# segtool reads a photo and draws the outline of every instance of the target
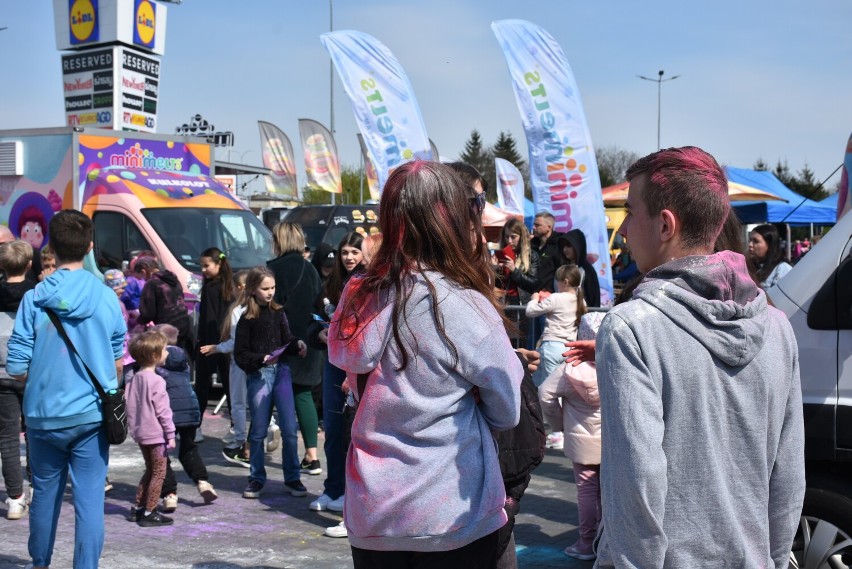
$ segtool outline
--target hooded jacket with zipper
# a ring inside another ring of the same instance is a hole
[[[179,336],[178,345],[183,348],[189,353],[194,353],[194,344],[189,315],[184,300],[184,291],[176,275],[169,270],[161,270],[153,275],[146,282],[140,297],[138,322],[143,325],[152,322],[159,324],[167,323],[175,326],[178,330]]]
[[[601,301],[599,280],[595,268],[587,259],[587,245],[586,238],[582,231],[578,229],[574,229],[564,234],[558,238],[558,246],[561,253],[565,243],[571,244],[576,254],[576,264],[583,269],[584,274],[582,284],[585,304],[590,307],[600,307]]]
[[[666,263],[648,273],[630,301],[615,308],[605,318],[597,337],[597,371],[602,410],[602,479],[603,526],[597,550],[599,567],[699,567],[722,560],[730,567],[787,567],[792,541],[797,528],[805,490],[804,439],[797,345],[790,324],[781,312],[767,305],[766,296],[750,279],[743,255],[725,251],[709,256],[689,256]]]
[[[340,319],[333,319],[329,332],[329,362],[353,374],[370,373],[352,427],[352,441],[347,458],[344,515],[351,545],[371,550],[443,551],[460,548],[501,528],[506,522],[504,487],[492,430],[510,429],[518,423],[520,411],[520,384],[525,372],[508,339],[501,317],[484,296],[454,284],[435,271],[412,274],[405,284],[411,290],[404,313],[399,318],[399,335],[409,354],[408,365],[401,371],[402,355],[392,333],[393,294],[387,290],[370,297],[359,314],[361,327],[352,331],[349,339],[340,339]],[[441,321],[458,354],[457,365],[447,343],[436,330],[429,283],[435,287]],[[344,307],[354,287],[360,286],[361,277],[351,278],[339,305]],[[478,386],[479,403],[471,391]]]
[[[82,359],[90,368],[105,390],[117,389],[117,382],[115,361],[122,358],[126,326],[115,293],[85,269],[72,270],[60,269],[48,277],[33,290],[25,294],[16,317],[15,328],[8,345],[7,372],[11,375],[27,375],[23,404],[23,411],[28,427],[45,430],[59,429],[91,423],[100,423],[103,419],[100,398],[78,358],[72,354],[42,308],[50,308],[58,315],[68,336]]]

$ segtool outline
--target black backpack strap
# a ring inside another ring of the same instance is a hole
[[[67,334],[58,316],[50,308],[44,308],[44,310],[67,345],[69,349],[80,361],[84,367],[92,383],[99,395],[102,401],[106,401],[107,397],[104,389],[91,370],[79,354]]]

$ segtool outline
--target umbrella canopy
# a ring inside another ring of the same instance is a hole
[[[729,201],[788,201],[783,198],[776,195],[765,190],[742,183],[729,181],[728,186]],[[607,187],[602,190],[604,204],[608,206],[623,206],[627,198],[629,185],[629,182],[624,182]]]

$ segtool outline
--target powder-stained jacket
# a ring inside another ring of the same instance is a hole
[[[767,305],[765,294],[750,280],[743,255],[725,251],[709,256],[691,256],[671,261],[649,272],[631,300],[613,309],[605,318],[597,337],[597,370],[602,409],[602,485],[603,527],[598,546],[598,567],[681,568],[723,564],[730,567],[787,567],[792,541],[798,525],[805,487],[803,418],[797,346],[792,330],[783,313]]]
[[[414,276],[407,284],[412,288],[404,315],[400,316],[399,332],[410,355],[406,369],[400,371],[401,353],[392,333],[393,296],[386,292],[371,297],[360,314],[361,326],[348,341],[339,338],[342,326],[336,317],[329,330],[329,359],[332,364],[353,373],[370,373],[352,428],[352,442],[347,459],[344,515],[351,545],[370,550],[444,551],[462,547],[501,528],[506,522],[504,489],[492,430],[512,429],[519,421],[522,365],[513,351],[499,314],[481,294],[460,287],[431,271]],[[439,313],[446,332],[458,352],[458,365],[436,326],[426,278],[436,289]],[[345,306],[351,291],[363,281],[356,277],[350,281],[339,306]],[[471,391],[478,386],[479,403]]]

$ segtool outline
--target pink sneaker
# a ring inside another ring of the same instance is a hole
[[[591,545],[584,547],[578,542],[562,550],[564,551],[562,552],[567,556],[577,559],[587,561],[595,560],[596,556]]]

